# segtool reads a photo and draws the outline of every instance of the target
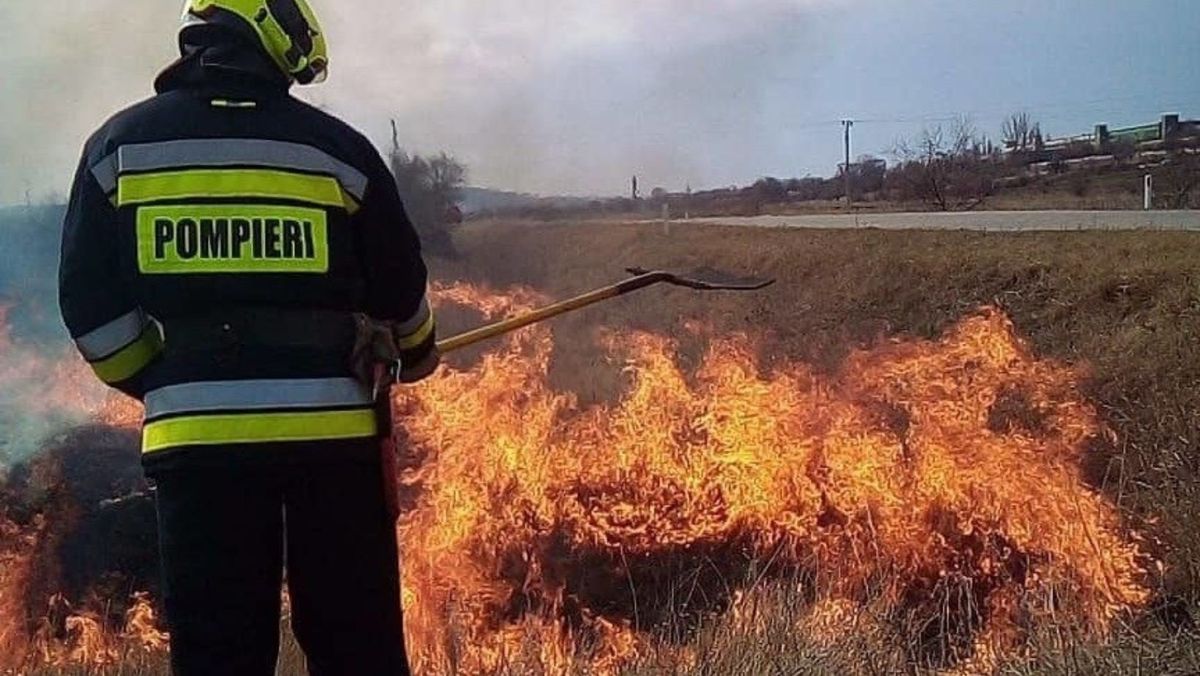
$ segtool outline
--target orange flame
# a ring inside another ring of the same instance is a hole
[[[407,454],[401,476],[408,508],[399,525],[403,548],[403,598],[410,651],[417,673],[486,673],[504,668],[566,674],[581,666],[591,673],[614,673],[636,656],[665,649],[681,665],[695,660],[686,643],[700,624],[721,615],[748,627],[765,620],[753,597],[756,582],[785,581],[807,607],[795,625],[818,642],[834,643],[839,632],[889,627],[888,635],[904,634],[921,652],[912,658],[964,673],[993,670],[1039,624],[1066,620],[1082,633],[1103,637],[1117,617],[1149,602],[1145,568],[1150,561],[1112,503],[1085,481],[1080,467],[1093,443],[1109,434],[1078,390],[1080,371],[1035,357],[1002,312],[985,308],[932,341],[902,339],[852,353],[836,373],[820,373],[802,363],[785,363],[767,371],[757,362],[755,342],[743,335],[713,339],[694,373],[678,365],[674,340],[646,333],[604,335],[605,350],[623,365],[628,387],[614,403],[583,408],[573,394],[552,389],[545,374],[555,345],[549,329],[538,326],[513,335],[467,368],[446,368],[420,386],[396,390],[394,401]],[[29,643],[46,663],[110,664],[120,654],[163,651],[167,637],[159,632],[148,598],[141,596],[115,628],[86,609],[52,608],[52,623]],[[96,400],[85,365],[73,358],[29,368],[0,328],[0,386],[51,382],[46,405],[78,407],[113,425],[136,426],[139,406],[123,399]],[[39,527],[15,528],[0,515],[0,646],[21,646],[23,577]],[[529,290],[498,294],[460,283],[435,289],[436,301],[475,308],[491,317],[515,314],[543,301]],[[27,653],[0,648],[0,668],[19,663]]]
[[[581,410],[574,396],[549,389],[545,376],[553,342],[546,328],[526,330],[467,370],[447,369],[421,387],[398,391],[395,405],[417,459],[403,477],[416,493],[415,506],[403,519],[405,608],[412,651],[419,669],[485,673],[521,654],[553,674],[584,658],[598,671],[611,671],[683,611],[666,602],[671,572],[714,583],[711,567],[724,584],[736,586],[756,561],[770,573],[818,578],[827,609],[881,603],[897,618],[952,607],[942,649],[960,657],[983,652],[980,637],[1005,649],[1019,641],[1021,629],[1066,609],[1086,632],[1104,633],[1119,613],[1147,603],[1143,554],[1122,528],[1117,509],[1083,480],[1080,465],[1090,442],[1106,434],[1096,414],[1077,392],[1078,373],[1063,365],[1036,359],[1001,312],[986,308],[934,341],[898,341],[852,354],[838,373],[826,376],[795,363],[761,374],[751,341],[742,335],[714,340],[694,375],[674,362],[675,341],[651,334],[608,335],[608,351],[624,359],[630,387],[618,403]],[[438,298],[507,314],[528,308],[527,292],[500,307],[492,294],[458,284],[438,291]],[[730,607],[732,595],[708,588],[713,613]],[[544,646],[540,654],[528,655],[529,644]]]

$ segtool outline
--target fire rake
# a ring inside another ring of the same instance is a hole
[[[705,292],[725,291],[738,292],[750,292],[764,289],[775,283],[773,279],[763,280],[733,279],[726,275],[707,275],[716,278],[707,280],[660,271],[650,271],[639,268],[630,268],[626,271],[635,276],[619,283],[597,289],[573,298],[559,302],[523,315],[494,323],[439,341],[437,347],[441,353],[446,354],[511,332],[529,326],[655,285],[664,284]]]

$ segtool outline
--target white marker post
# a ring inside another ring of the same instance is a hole
[[[1153,209],[1153,176],[1150,174],[1146,174],[1144,178],[1144,210],[1148,211]]]

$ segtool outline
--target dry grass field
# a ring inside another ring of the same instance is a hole
[[[626,386],[619,369],[606,359],[597,327],[683,335],[698,321],[710,336],[744,332],[753,338],[763,370],[778,362],[804,362],[818,371],[835,371],[852,350],[896,336],[933,338],[982,306],[1002,308],[1039,356],[1080,366],[1086,371],[1083,392],[1115,435],[1089,455],[1083,476],[1117,506],[1129,524],[1148,531],[1164,571],[1152,580],[1156,600],[1148,612],[1122,618],[1108,641],[1077,642],[1060,627],[1049,626],[1029,637],[1027,648],[1005,657],[995,668],[1004,674],[1200,674],[1200,642],[1188,617],[1200,599],[1200,453],[1200,235],[1181,233],[1057,233],[1011,234],[850,231],[784,231],[676,224],[668,233],[661,225],[473,223],[457,232],[458,259],[431,261],[436,279],[473,281],[500,288],[523,284],[558,298],[621,279],[626,265],[685,271],[714,269],[779,280],[769,291],[752,295],[700,295],[677,289],[657,288],[555,321],[550,380],[555,387],[576,392],[582,405],[612,401]],[[868,617],[859,618],[831,637],[797,632],[803,607],[784,584],[759,588],[748,612],[759,616],[752,622],[715,618],[688,634],[694,657],[690,665],[652,654],[626,670],[629,675],[887,674],[924,672],[906,645],[874,632]],[[164,672],[159,660],[104,673],[144,676]],[[443,331],[466,328],[475,318],[451,311],[443,319]],[[282,674],[298,673],[301,660],[286,641]],[[698,348],[683,340],[678,360],[687,365]],[[37,676],[90,675],[87,671],[52,671]],[[459,365],[475,358],[469,355],[451,360]],[[516,666],[503,673],[528,673]]]
[[[983,304],[1002,307],[1040,356],[1083,366],[1088,374],[1083,388],[1118,440],[1092,454],[1085,473],[1135,523],[1151,523],[1165,566],[1159,584],[1162,611],[1130,623],[1107,647],[1057,646],[1005,667],[1012,673],[1195,673],[1200,671],[1200,646],[1176,624],[1165,628],[1157,619],[1196,605],[1200,593],[1200,540],[1195,527],[1200,510],[1200,342],[1200,236],[1186,233],[982,233],[769,231],[675,224],[669,232],[659,226],[491,223],[469,226],[459,236],[462,260],[437,263],[439,277],[483,280],[501,286],[524,283],[560,297],[618,279],[626,265],[687,271],[713,268],[780,280],[769,292],[747,296],[705,296],[674,289],[654,289],[555,323],[557,351],[551,369],[552,380],[594,402],[609,398],[621,385],[595,345],[595,326],[625,327],[677,334],[692,320],[703,320],[715,333],[748,332],[760,338],[762,364],[794,359],[834,370],[849,350],[891,335],[933,337]],[[714,674],[890,672],[904,665],[894,654],[873,654],[853,635],[835,646],[815,646],[785,628],[772,637],[738,635],[716,626],[701,636],[705,657],[691,674]],[[780,617],[778,627],[795,626]]]

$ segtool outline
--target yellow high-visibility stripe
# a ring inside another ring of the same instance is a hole
[[[116,353],[102,360],[90,364],[97,376],[106,383],[113,384],[122,382],[134,377],[163,351],[163,342],[157,326],[152,323],[147,325],[138,339]]]
[[[353,214],[360,206],[335,177],[303,174],[267,169],[188,169],[121,176],[118,181],[117,206],[122,207],[155,201],[197,198],[274,198],[292,200],[329,207],[342,208]]]
[[[397,347],[401,350],[406,350],[416,348],[426,341],[432,334],[435,328],[435,318],[431,312],[426,320],[415,332],[397,339]]]
[[[189,416],[147,423],[143,431],[143,452],[147,454],[184,446],[204,446],[297,441],[314,441],[371,437],[377,434],[378,429],[374,409],[281,413],[257,413]]]

